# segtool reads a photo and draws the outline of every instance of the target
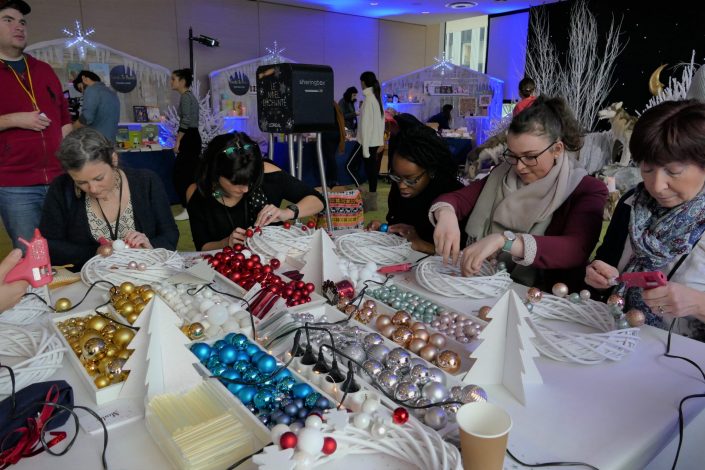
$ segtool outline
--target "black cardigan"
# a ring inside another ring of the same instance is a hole
[[[203,195],[198,189],[188,202],[189,221],[191,226],[192,236],[196,249],[200,251],[205,243],[221,240],[230,235],[235,228],[249,228],[244,200],[232,207],[226,207],[215,199],[211,194]],[[320,193],[283,171],[280,170],[264,174],[262,188],[268,203],[280,207],[283,199],[293,203],[297,203],[306,196],[313,195],[325,204],[325,201]]]
[[[92,237],[85,206],[85,193],[81,192],[80,197],[76,196],[74,182],[68,174],[62,174],[52,182],[45,199],[40,226],[41,233],[48,241],[52,265],[74,264],[76,270],[80,269],[86,261],[95,256],[99,243]],[[123,168],[130,192],[136,230],[145,234],[154,248],[164,248],[175,251],[179,236],[179,232],[173,217],[165,190],[161,181],[156,174],[148,170]]]

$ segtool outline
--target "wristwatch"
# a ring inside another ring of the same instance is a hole
[[[505,242],[502,248],[502,251],[506,252],[510,252],[513,244],[516,239],[516,235],[511,231],[507,230],[503,232],[503,237],[505,238]]]
[[[289,209],[294,213],[293,217],[294,221],[296,219],[298,219],[299,213],[299,209],[297,205],[295,204],[291,204],[286,207]]]

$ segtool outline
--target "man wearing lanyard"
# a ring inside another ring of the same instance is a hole
[[[17,237],[30,239],[35,228],[39,225],[43,202],[49,185],[56,176],[62,173],[62,169],[55,155],[62,139],[72,128],[67,102],[64,96],[61,83],[49,65],[22,53],[27,43],[27,30],[25,17],[31,10],[30,6],[22,0],[0,0],[0,216],[7,231],[16,247],[20,247]]]

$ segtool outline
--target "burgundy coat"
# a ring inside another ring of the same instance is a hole
[[[535,236],[537,251],[535,259],[531,266],[540,269],[536,287],[551,293],[551,287],[557,282],[565,282],[572,292],[584,286],[585,267],[601,233],[604,209],[608,195],[607,187],[599,180],[590,176],[585,176],[574,191],[554,213],[544,235]],[[444,202],[453,205],[459,220],[466,218],[472,211],[486,182],[485,178],[459,190],[445,194],[436,199],[433,203]]]

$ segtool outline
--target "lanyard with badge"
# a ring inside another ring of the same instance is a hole
[[[17,81],[25,92],[31,101],[35,111],[39,111],[39,108],[34,91],[31,75],[30,69],[27,61],[26,56],[23,55],[23,59],[25,63],[28,87],[13,67],[9,66],[4,60],[0,59],[10,70],[13,74]]]

